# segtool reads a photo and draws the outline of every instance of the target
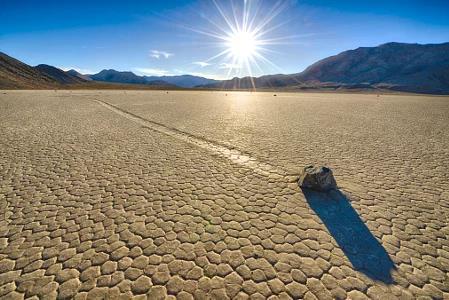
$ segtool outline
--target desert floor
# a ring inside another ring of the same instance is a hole
[[[367,299],[449,299],[449,97],[406,95],[315,94],[164,91],[0,91],[0,298],[11,299],[29,298],[94,299],[138,296],[142,298],[283,299]],[[295,181],[301,169],[309,164],[326,165],[333,169],[340,191],[324,194],[301,190]]]

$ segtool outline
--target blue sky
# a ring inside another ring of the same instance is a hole
[[[386,42],[433,43],[449,42],[449,1],[428,0],[424,1],[370,1],[290,0],[280,1],[246,0],[247,10],[256,25],[271,16],[275,16],[262,29],[269,31],[259,39],[272,41],[256,52],[266,58],[255,57],[248,68],[234,61],[232,55],[209,59],[221,52],[229,50],[229,44],[212,35],[226,36],[231,30],[219,10],[233,22],[233,14],[240,20],[245,0],[223,1],[203,0],[193,1],[181,0],[149,1],[71,1],[3,0],[0,12],[0,50],[31,65],[44,63],[64,68],[76,68],[84,73],[97,72],[103,69],[129,70],[138,74],[157,75],[195,74],[215,78],[223,78],[251,74],[255,75],[298,72],[319,59],[362,46],[375,46]]]

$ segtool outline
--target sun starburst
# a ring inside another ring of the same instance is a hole
[[[229,49],[231,54],[235,59],[240,60],[244,60],[250,58],[254,56],[257,50],[257,46],[259,41],[255,38],[255,34],[252,32],[244,31],[241,31],[234,33],[228,37],[227,42],[227,46]]]
[[[286,23],[276,22],[276,18],[285,8],[285,1],[270,2],[271,6],[262,5],[262,1],[252,0],[230,1],[230,7],[226,7],[220,4],[216,0],[212,0],[218,13],[218,20],[207,16],[203,16],[216,31],[210,29],[193,30],[196,32],[210,37],[215,40],[215,45],[222,49],[219,53],[205,60],[205,63],[212,63],[219,60],[221,68],[227,70],[226,77],[247,75],[252,77],[256,68],[258,72],[263,73],[262,66],[267,65],[279,69],[276,65],[266,57],[266,53],[273,52],[268,46],[280,43],[288,37],[269,37],[277,29]]]

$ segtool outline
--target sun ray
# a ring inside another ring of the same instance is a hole
[[[248,2],[249,1],[244,0],[243,15],[242,28],[247,28],[247,22],[249,13]]]
[[[271,60],[264,56],[264,53],[280,53],[269,48],[268,46],[287,43],[294,36],[276,36],[275,33],[278,29],[286,25],[290,21],[273,22],[285,8],[288,1],[284,0],[277,0],[272,6],[268,7],[262,6],[261,2],[254,0],[243,0],[238,2],[231,0],[227,6],[217,0],[211,0],[216,9],[218,20],[208,15],[201,16],[211,25],[209,29],[198,29],[188,28],[192,31],[212,38],[217,41],[214,45],[224,49],[217,54],[203,61],[212,62],[220,69],[226,69],[226,77],[235,76],[239,77],[243,75],[251,77],[255,74],[253,69],[259,73],[263,73],[261,65],[267,65],[271,68],[279,69]],[[251,78],[251,85],[255,89],[255,81]]]
[[[283,27],[290,22],[290,20],[286,20],[286,21],[281,22],[273,26],[271,26],[265,30],[261,30],[254,35],[258,38],[267,35],[267,34],[276,30],[279,28]]]
[[[211,18],[204,16],[203,17],[203,18],[219,30],[224,34],[227,35],[228,33],[223,26],[221,26],[216,22],[211,19]]]
[[[292,43],[292,44],[297,42],[297,40],[302,38],[314,36],[316,34],[310,33],[308,34],[301,34],[291,35],[273,38],[267,39],[260,39],[259,42],[264,45],[267,44],[279,44],[279,42],[284,40],[289,41]]]
[[[263,73],[263,70],[256,59],[253,57],[251,59],[251,63],[254,64],[260,73]]]
[[[217,0],[212,0],[216,7],[219,12],[224,19],[227,24],[231,30],[232,32],[236,32],[236,29],[230,21],[219,5],[216,1]]]
[[[210,32],[203,30],[193,28],[188,26],[182,25],[182,27],[191,31],[197,33],[211,37],[222,40],[225,40],[226,38],[226,36],[224,36],[211,32]]]
[[[268,13],[266,18],[260,22],[257,26],[253,31],[256,34],[261,30],[267,25],[276,17],[283,11],[284,7],[281,3],[281,1],[277,1],[269,13]]]
[[[252,70],[250,65],[249,62],[248,57],[245,61],[246,66],[248,70],[249,74],[250,81],[253,89],[254,91],[256,87],[255,85],[254,78],[251,70]]]
[[[260,12],[261,7],[259,4],[257,7],[256,5],[255,11],[247,28],[252,31],[253,31],[253,24],[255,23]]]
[[[259,58],[261,60],[270,65],[276,69],[281,70],[281,68],[271,61],[264,56],[260,53],[256,53],[255,56]]]
[[[235,24],[236,32],[242,31],[241,30],[240,22],[239,22],[237,13],[235,8],[234,3],[233,1],[230,1],[231,5],[231,8],[234,21]],[[244,14],[245,13],[241,14],[244,15]],[[243,20],[243,17],[242,18]]]
[[[209,62],[214,60],[220,57],[229,53],[230,51],[229,49],[225,49],[225,50],[206,60],[205,61],[205,62]]]

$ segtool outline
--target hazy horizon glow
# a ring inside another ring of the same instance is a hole
[[[449,1],[431,0],[425,2],[417,0],[376,1],[376,5],[354,0],[339,2],[328,0],[231,0],[190,0],[152,1],[138,0],[130,2],[101,0],[92,2],[85,0],[70,3],[53,0],[45,1],[30,0],[26,1],[4,1],[0,13],[0,50],[31,65],[47,64],[66,69],[75,69],[83,73],[95,73],[107,68],[133,72],[140,75],[176,75],[189,74],[218,79],[251,75],[255,76],[278,73],[297,73],[318,60],[342,51],[363,46],[375,46],[388,42],[427,43],[449,42]]]

